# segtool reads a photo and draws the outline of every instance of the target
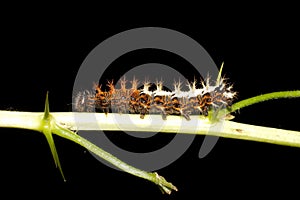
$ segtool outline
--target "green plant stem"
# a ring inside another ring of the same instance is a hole
[[[165,180],[162,176],[160,176],[155,172],[147,172],[136,168],[125,163],[111,154],[105,151],[87,140],[76,134],[74,134],[74,132],[67,129],[54,122],[53,121],[52,128],[52,132],[55,134],[72,141],[84,147],[115,166],[124,171],[131,174],[141,178],[143,178],[152,182],[160,186],[163,191],[169,194],[170,194],[172,190],[178,191],[177,190],[177,188],[173,185]]]
[[[106,115],[102,113],[83,113],[61,112],[56,112],[51,114],[56,120],[58,124],[66,129],[77,130],[103,130],[130,131],[143,132],[156,132],[177,133],[188,134],[209,135],[222,137],[256,141],[292,146],[300,147],[300,132],[296,131],[273,128],[252,125],[234,122],[232,121],[224,121],[212,124],[207,119],[196,116],[191,116],[190,122],[184,119],[176,116],[169,116],[167,121],[162,120],[160,115],[147,116],[143,119],[139,119],[139,115],[119,114],[110,113]],[[24,128],[34,130],[39,130],[39,121],[44,113],[17,112],[7,111],[0,111],[0,127]]]
[[[295,98],[300,97],[300,90],[297,90],[293,91],[282,91],[269,93],[260,95],[240,101],[232,105],[231,110],[229,111],[233,112],[242,108],[258,103],[269,100],[283,98]]]
[[[184,119],[176,116],[169,116],[167,121],[162,120],[160,115],[156,115],[148,116],[143,119],[140,119],[139,115],[123,115],[111,113],[107,115],[100,113],[94,115],[96,121],[90,121],[85,119],[92,119],[91,114],[89,113],[73,113],[73,117],[66,113],[54,113],[57,119],[65,124],[69,128],[77,130],[98,130],[135,131],[137,135],[140,132],[156,132],[173,133],[188,134],[207,135],[246,140],[292,146],[300,147],[300,132],[296,131],[273,128],[246,124],[225,120],[211,124],[207,119],[196,116],[191,116],[190,122]],[[76,121],[74,121],[74,115],[76,115]]]

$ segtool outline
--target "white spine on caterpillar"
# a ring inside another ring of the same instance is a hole
[[[171,92],[165,91],[163,89],[163,82],[161,81],[156,81],[156,89],[157,90],[153,91],[153,95],[156,96],[170,96],[171,94]]]
[[[145,81],[143,85],[143,90],[142,88],[141,93],[147,94],[151,96],[152,96],[153,92],[149,90],[151,85],[150,86],[150,82],[149,81]]]

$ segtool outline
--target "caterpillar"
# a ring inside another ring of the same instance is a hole
[[[162,119],[166,120],[168,115],[174,115],[183,116],[186,120],[190,120],[190,115],[195,114],[206,116],[208,116],[210,110],[215,109],[219,110],[225,108],[229,109],[237,93],[232,91],[232,85],[228,85],[223,77],[218,80],[211,86],[209,78],[201,82],[201,87],[197,87],[196,81],[187,84],[189,90],[185,91],[181,90],[182,86],[182,82],[180,81],[174,83],[174,91],[167,91],[163,89],[163,81],[158,81],[154,84],[147,81],[144,82],[142,87],[138,88],[139,81],[135,78],[131,81],[131,88],[126,87],[127,80],[123,77],[120,81],[120,87],[118,90],[112,81],[108,81],[106,87],[107,85],[108,90],[102,90],[102,86],[98,84],[94,84],[94,90],[92,91],[85,90],[85,91],[78,92],[74,99],[74,110],[80,112],[102,112],[106,114],[110,112],[120,113],[139,114],[142,120],[147,114],[161,114]]]

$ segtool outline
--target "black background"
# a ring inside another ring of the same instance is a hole
[[[73,83],[80,65],[91,50],[104,40],[120,32],[137,27],[154,26],[173,29],[192,37],[204,47],[218,66],[224,61],[224,72],[238,93],[238,100],[269,92],[284,90],[294,90],[300,88],[298,76],[299,33],[296,18],[291,11],[283,17],[279,12],[266,13],[262,10],[258,18],[257,11],[241,12],[228,19],[223,17],[225,12],[214,20],[207,16],[175,19],[152,18],[143,20],[134,18],[127,21],[113,20],[109,22],[103,17],[83,18],[64,17],[49,13],[26,14],[13,18],[8,15],[2,26],[1,47],[1,85],[0,108],[4,110],[9,109],[21,111],[43,112],[46,91],[49,91],[50,108],[52,112],[70,111]],[[162,195],[157,186],[145,180],[109,168],[101,163],[83,148],[59,137],[54,137],[58,153],[67,182],[63,182],[59,172],[55,167],[47,142],[43,135],[33,131],[1,128],[1,193],[26,197],[45,197],[38,194],[72,197],[82,196],[101,198],[105,197],[115,198],[120,196],[132,199],[186,199],[208,197],[212,198],[217,196],[242,198],[247,196],[254,197],[274,197],[280,194],[289,195],[297,194],[297,182],[300,177],[300,149],[291,147],[255,142],[220,138],[214,148],[205,158],[199,159],[198,153],[204,136],[197,136],[189,150],[179,159],[170,165],[157,172],[179,188],[179,192],[174,192],[170,196]],[[246,108],[235,114],[234,121],[238,122],[300,131],[298,116],[300,111],[298,99],[283,99],[263,103]],[[172,63],[167,56],[158,58],[154,55],[145,53],[135,59],[146,62],[156,59],[164,63]],[[126,62],[135,63],[134,53]]]

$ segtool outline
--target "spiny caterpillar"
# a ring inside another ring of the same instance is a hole
[[[149,81],[145,81],[142,87],[138,88],[138,82],[135,78],[131,81],[131,88],[126,88],[126,81],[125,77],[120,80],[120,89],[115,88],[113,81],[108,81],[107,86],[109,91],[103,91],[100,84],[94,84],[94,91],[83,91],[78,93],[74,100],[74,107],[77,112],[103,112],[106,114],[110,112],[122,113],[139,114],[142,119],[148,114],[157,113],[161,114],[164,121],[168,115],[175,115],[182,116],[188,120],[190,120],[190,115],[197,114],[207,116],[210,110],[218,110],[226,108],[229,109],[236,95],[236,92],[232,92],[232,86],[226,83],[224,78],[218,77],[218,78],[214,85],[210,85],[210,81],[209,78],[201,82],[201,87],[197,88],[196,80],[187,84],[189,91],[181,91],[182,83],[179,81],[174,83],[174,91],[168,91],[164,90],[162,81],[158,81],[153,85]]]

